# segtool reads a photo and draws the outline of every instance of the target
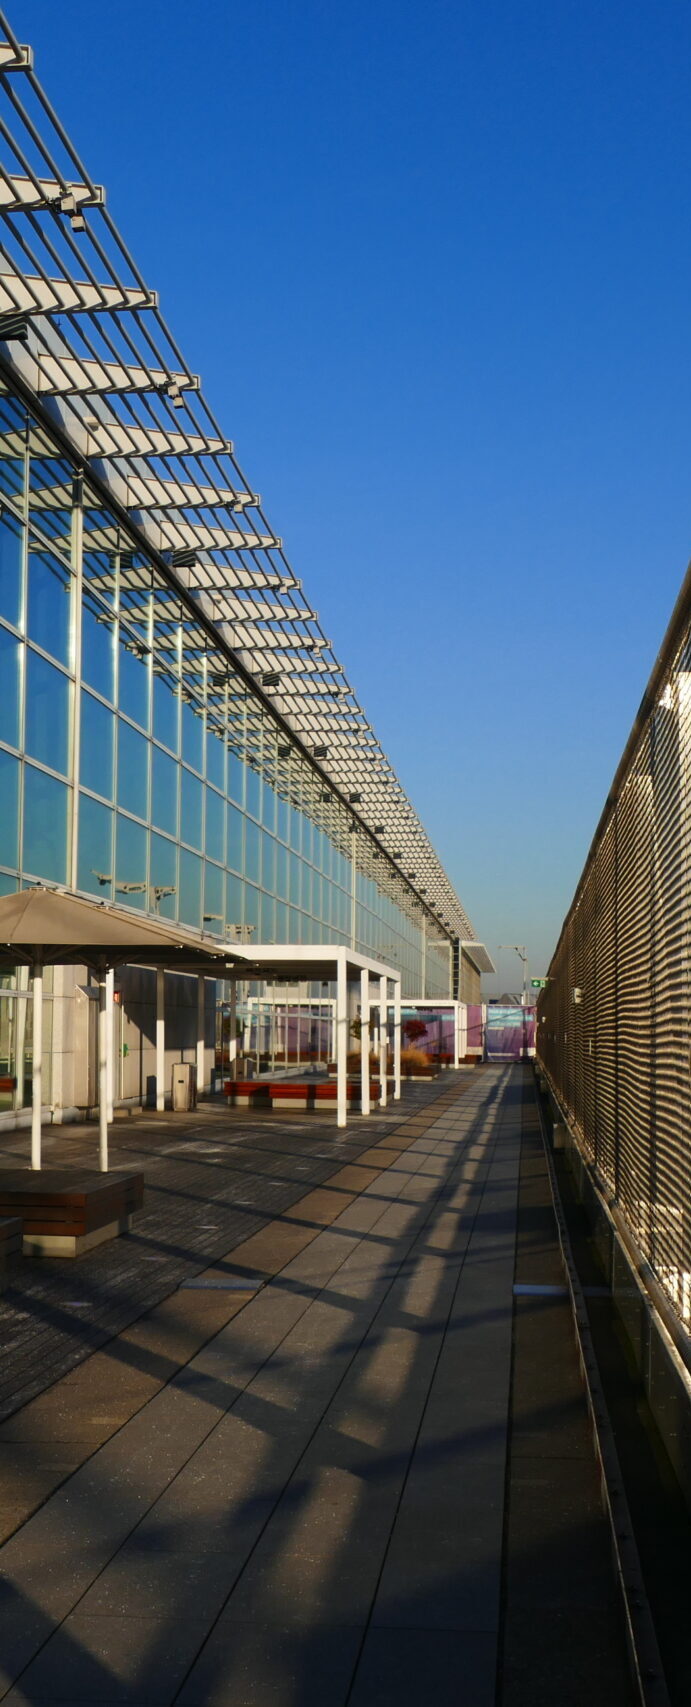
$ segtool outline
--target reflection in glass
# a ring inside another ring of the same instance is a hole
[[[289,941],[288,930],[288,908],[285,903],[276,901],[276,907],[275,930],[275,940],[280,943]]]
[[[204,731],[204,720],[203,707],[196,701],[182,701],[182,755],[184,762],[199,772],[203,771]]]
[[[0,801],[2,805],[0,812],[0,863],[14,868],[18,867],[18,814],[19,760],[0,748]]]
[[[276,795],[270,782],[265,779],[262,785],[262,821],[266,829],[273,832],[276,827]]]
[[[69,568],[51,552],[36,548],[30,540],[28,579],[28,606],[27,627],[28,637],[63,664],[69,664],[71,643],[70,618],[72,577]]]
[[[113,813],[105,806],[81,793],[79,803],[78,849],[78,866],[77,885],[80,890],[97,895],[104,899],[112,899],[113,851]]]
[[[202,844],[203,786],[199,778],[183,767],[181,774],[181,809],[180,832],[181,840],[201,850]]]
[[[27,671],[25,737],[26,750],[33,757],[54,769],[67,775],[69,744],[69,699],[70,685],[67,677],[35,652],[27,650]]]
[[[20,626],[21,610],[22,559],[24,529],[4,510],[0,515],[0,615],[16,627]]]
[[[201,927],[202,860],[198,856],[181,848],[179,859],[179,917],[180,921],[197,928]]]
[[[205,865],[204,882],[204,909],[203,920],[205,927],[219,936],[223,936],[224,910],[224,873],[221,868],[207,861]]]
[[[288,863],[290,857],[285,847],[279,843],[276,847],[276,892],[283,900],[288,898]]]
[[[16,748],[19,744],[19,698],[21,645],[6,628],[0,626],[0,740]]]
[[[0,490],[19,503],[23,503],[24,489],[25,461],[23,440],[26,420],[26,412],[23,406],[5,393],[0,398],[0,434],[3,439],[3,455],[0,459]]]
[[[24,792],[22,868],[27,874],[64,884],[67,877],[67,809],[69,792],[65,784],[29,765],[24,766]]]
[[[259,920],[259,905],[260,891],[252,885],[246,882],[245,887],[245,924],[253,926],[253,938],[258,941],[257,930]]]
[[[84,691],[81,696],[81,727],[79,764],[81,785],[110,800],[113,796],[114,750],[114,714],[91,695]]]
[[[146,738],[122,719],[118,719],[118,767],[117,800],[119,806],[141,818],[148,819],[149,803],[148,771],[149,767],[149,744]]]
[[[179,747],[179,700],[177,679],[162,670],[157,664],[154,669],[153,688],[153,731],[155,738],[176,754]]]
[[[243,872],[245,868],[244,840],[245,820],[243,814],[230,804],[227,810],[227,821],[228,831],[226,863],[239,872]],[[256,839],[256,827],[252,826],[252,832]],[[256,875],[256,871],[252,871],[252,875]]]
[[[177,918],[178,867],[178,851],[176,843],[152,832],[150,842],[150,896],[152,910],[164,917],[172,919]]]
[[[149,729],[149,655],[145,648],[121,626],[120,635],[118,704],[121,711],[144,729]]]
[[[288,843],[289,839],[290,823],[290,809],[287,800],[279,798],[277,805],[277,835],[284,842]]]
[[[73,472],[69,464],[58,457],[42,435],[32,430],[29,475],[29,500],[31,519],[41,532],[69,551],[71,529]]]
[[[225,803],[223,797],[207,786],[206,791],[206,812],[204,845],[207,856],[222,864],[225,858],[224,839]],[[231,863],[236,864],[234,859]]]
[[[84,600],[82,614],[82,679],[112,704],[114,698],[114,645],[115,625],[101,605],[86,594]]]
[[[299,906],[301,898],[301,862],[295,854],[289,855],[290,863],[289,873],[290,885],[290,893],[289,897],[291,902],[294,906]]]
[[[147,878],[147,832],[144,827],[118,813],[116,821],[116,850],[114,890],[116,900],[120,900],[130,906],[146,908],[148,899]]]

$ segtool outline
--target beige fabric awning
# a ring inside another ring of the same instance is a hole
[[[0,963],[6,967],[41,959],[46,963],[103,966],[137,962],[149,965],[163,965],[171,969],[206,970],[223,977],[224,963],[234,961],[233,951],[216,940],[175,925],[134,914],[116,906],[78,898],[59,890],[38,886],[0,898]]]

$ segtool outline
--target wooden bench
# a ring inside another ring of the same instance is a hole
[[[269,1107],[273,1109],[313,1110],[319,1102],[336,1102],[337,1085],[335,1080],[300,1081],[286,1082],[227,1080],[224,1084],[224,1090],[232,1106]],[[360,1101],[361,1089],[359,1079],[352,1079],[347,1084],[347,1098],[350,1105]],[[373,1104],[380,1099],[381,1090],[379,1080],[370,1082],[370,1099]]]
[[[0,1216],[19,1217],[22,1228],[22,1247],[25,1255],[40,1255],[74,1257],[130,1228],[133,1216],[143,1203],[144,1173],[115,1171],[107,1174],[71,1169],[54,1170],[4,1169],[0,1170]]]

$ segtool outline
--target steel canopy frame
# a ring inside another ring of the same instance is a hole
[[[0,190],[0,359],[49,413],[84,464],[127,514],[132,526],[209,621],[336,792],[360,796],[358,818],[448,937],[474,939],[472,927],[449,879],[374,732],[256,494],[159,312],[157,294],[147,286],[108,212],[103,189],[93,183],[34,74],[31,51],[19,43],[0,10]]]

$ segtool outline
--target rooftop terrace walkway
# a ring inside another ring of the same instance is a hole
[[[219,1123],[199,1188],[199,1213],[210,1215],[208,1183],[229,1165],[225,1145],[241,1149],[249,1175],[267,1157],[265,1180],[289,1182],[292,1200],[239,1243],[235,1233],[201,1278],[243,1280],[259,1290],[183,1289],[164,1299],[0,1426],[5,1486],[14,1454],[19,1482],[35,1468],[42,1505],[17,1528],[0,1553],[6,1584],[0,1634],[1,1700],[36,1707],[58,1702],[203,1707],[477,1707],[630,1702],[625,1659],[608,1571],[607,1543],[565,1300],[512,1298],[514,1279],[554,1279],[554,1235],[524,1069],[492,1067],[447,1077],[385,1121],[370,1124],[366,1154],[359,1125],[333,1147],[304,1123],[246,1124],[243,1145]],[[70,1267],[75,1301],[95,1261],[120,1263],[128,1240]],[[325,1175],[296,1193],[294,1170],[306,1144]]]

